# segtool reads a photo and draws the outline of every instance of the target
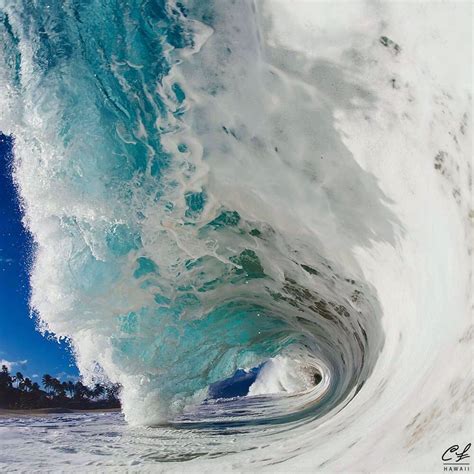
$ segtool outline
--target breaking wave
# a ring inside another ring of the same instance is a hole
[[[465,400],[470,384],[459,375],[468,355],[469,303],[469,100],[464,84],[445,85],[445,76],[429,62],[414,64],[432,45],[413,47],[419,40],[403,22],[403,13],[393,5],[270,1],[191,1],[71,2],[0,2],[1,130],[15,137],[15,177],[24,208],[25,222],[37,243],[31,275],[32,299],[40,329],[69,340],[85,380],[105,378],[121,384],[124,415],[131,424],[153,426],[171,423],[176,429],[232,427],[258,434],[261,425],[273,427],[276,441],[293,428],[295,445],[304,455],[319,440],[322,458],[334,452],[323,436],[349,446],[359,443],[368,426],[374,427],[373,437],[389,422],[395,434],[382,441],[391,447],[418,442],[416,429],[434,409],[439,424],[444,415],[443,397]],[[447,348],[457,356],[441,382],[433,370],[446,368],[442,354]],[[417,397],[440,383],[423,401]],[[413,17],[424,17],[415,4]],[[438,26],[438,6],[431,23]]]

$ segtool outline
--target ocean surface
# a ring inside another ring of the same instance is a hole
[[[191,472],[420,471],[441,470],[441,455],[450,445],[468,443],[472,434],[472,329],[471,24],[471,2],[340,2],[273,0],[144,0],[138,1],[0,0],[0,131],[14,138],[14,176],[28,228],[35,240],[31,303],[40,332],[69,341],[85,382],[108,380],[122,385],[123,413],[53,415],[0,419],[1,468],[23,470],[93,470],[142,469]]]

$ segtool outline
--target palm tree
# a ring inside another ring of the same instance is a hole
[[[75,386],[74,382],[70,381],[68,381],[67,384],[67,391],[69,392],[69,396],[72,398],[74,397],[75,393]]]
[[[50,376],[52,375],[47,374],[43,375],[42,380],[43,385],[50,395],[54,387],[53,379],[54,378]]]
[[[74,398],[78,399],[82,399],[86,397],[87,395],[88,390],[86,386],[85,386],[81,383],[83,382],[77,381],[75,385],[75,394]]]
[[[93,390],[92,391],[91,395],[92,393],[93,398],[98,398],[102,396],[105,392],[106,391],[104,386],[98,383],[96,383]]]
[[[17,381],[17,389],[18,387],[21,391],[23,388],[23,382],[24,378],[22,373],[21,372],[17,372],[15,378],[16,383]]]
[[[65,392],[61,382],[56,378],[52,378],[51,384],[54,391],[55,395],[61,398],[65,396]]]
[[[32,380],[27,377],[26,377],[23,382],[23,388],[27,391],[31,391],[32,387]]]
[[[13,383],[12,377],[11,377],[7,366],[3,364],[0,373],[0,388],[6,388],[4,389],[11,388],[12,386],[12,381]]]

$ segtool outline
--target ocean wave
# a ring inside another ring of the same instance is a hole
[[[420,445],[419,431],[452,426],[443,400],[460,401],[470,396],[470,382],[462,376],[468,355],[469,321],[469,146],[470,100],[464,86],[445,76],[426,53],[442,46],[419,42],[429,27],[416,34],[403,23],[403,9],[390,4],[263,1],[223,2],[161,2],[49,2],[47,6],[31,2],[0,2],[2,46],[0,130],[15,137],[15,178],[23,204],[26,223],[35,240],[31,303],[41,330],[69,340],[85,380],[104,378],[121,384],[124,414],[131,424],[152,426],[171,424],[176,430],[238,428],[267,445],[261,426],[271,427],[275,444],[292,432],[292,447],[304,458],[320,442],[320,458],[332,459],[337,446],[366,445],[361,434],[375,440],[390,424],[394,434],[383,439],[385,453]],[[240,372],[255,375],[245,397],[213,398],[211,388]],[[430,24],[441,30],[442,7],[434,7]],[[419,24],[420,6],[406,6]],[[443,354],[457,354],[449,364]]]

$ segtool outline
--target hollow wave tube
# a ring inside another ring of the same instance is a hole
[[[31,306],[41,331],[69,341],[85,381],[104,379],[120,384],[123,411],[130,426],[172,426],[174,430],[234,430],[236,443],[221,460],[227,467],[291,463],[291,469],[350,470],[433,470],[448,443],[469,441],[472,425],[472,278],[470,7],[465,3],[332,2],[283,0],[25,1],[0,0],[0,131],[14,137],[14,175],[24,212],[24,221],[35,241],[31,271]]]

